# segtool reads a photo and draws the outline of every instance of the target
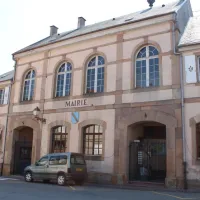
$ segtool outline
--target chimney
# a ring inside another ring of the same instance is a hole
[[[82,17],[78,17],[78,27],[76,28],[81,28],[85,26],[85,22],[86,20]]]
[[[50,36],[56,35],[58,30],[59,29],[55,26],[53,25],[51,26],[50,27]]]
[[[150,7],[153,7],[153,5],[155,2],[155,0],[147,0],[147,2],[148,2]]]

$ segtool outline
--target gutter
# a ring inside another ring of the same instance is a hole
[[[9,87],[8,102],[8,106],[7,113],[6,122],[5,131],[3,143],[3,159],[2,166],[0,174],[2,177],[3,173],[4,163],[5,159],[5,155],[6,143],[8,132],[8,121],[9,117],[10,105],[10,100],[12,89],[12,85],[14,84],[16,69],[16,62],[15,60],[14,71],[14,75],[12,81],[11,79],[11,83]]]
[[[183,64],[183,57],[181,53],[176,51],[176,34],[175,30],[176,22],[176,15],[175,18],[173,22],[173,37],[172,37],[174,49],[174,55],[175,55],[179,56],[180,64],[180,80],[181,98],[181,113],[182,131],[182,136],[183,144],[182,142],[183,159],[183,166],[184,184],[184,190],[186,190],[188,189],[187,182],[187,169],[186,152],[186,142],[185,125],[185,112],[184,95],[184,85]],[[186,2],[185,0],[184,4]],[[177,16],[177,13],[176,14]]]

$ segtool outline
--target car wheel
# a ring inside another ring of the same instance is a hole
[[[64,174],[59,174],[57,177],[57,184],[61,186],[64,186],[66,183],[66,178]]]
[[[28,182],[32,182],[33,181],[32,177],[32,173],[30,172],[26,172],[25,175],[25,181]]]

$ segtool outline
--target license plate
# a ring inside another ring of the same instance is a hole
[[[79,172],[83,170],[80,168],[76,168],[76,171],[80,171]]]

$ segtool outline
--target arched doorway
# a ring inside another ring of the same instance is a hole
[[[13,174],[18,175],[22,175],[25,167],[31,164],[32,156],[32,152],[33,134],[33,129],[29,127],[24,126],[16,129],[14,129],[13,141],[14,143],[14,151],[13,156],[14,160],[13,165]]]
[[[128,126],[128,133],[129,155],[129,181],[140,181],[165,182],[166,174],[166,126],[160,123],[156,122],[142,122],[136,123]]]

